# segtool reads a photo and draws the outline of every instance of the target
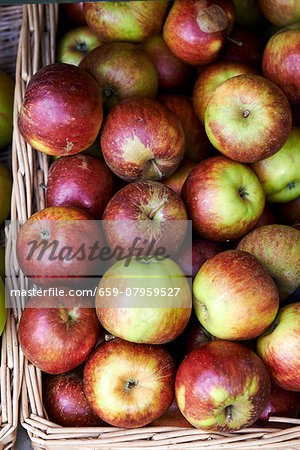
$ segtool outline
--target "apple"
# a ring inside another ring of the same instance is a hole
[[[179,118],[183,127],[186,143],[186,147],[185,158],[199,162],[208,156],[211,149],[210,141],[208,139],[203,126],[200,123],[193,108],[193,104],[191,98],[182,95],[167,94],[159,96],[158,100]]]
[[[281,0],[258,0],[258,4],[262,12],[267,19],[272,23],[279,26],[285,26],[300,21],[300,5],[298,1],[292,0],[284,0],[284,2]]]
[[[0,336],[1,336],[4,329],[6,323],[7,313],[5,298],[5,290],[4,283],[2,277],[0,277]]]
[[[6,147],[10,142],[12,137],[13,125],[13,113],[14,91],[14,81],[4,72],[0,70],[0,149]]]
[[[100,325],[91,302],[87,298],[74,296],[66,290],[60,288],[55,295],[43,291],[43,296],[33,296],[26,305],[21,317],[19,327],[19,340],[22,351],[29,361],[42,371],[52,374],[60,374],[71,370],[83,363],[92,350],[98,339],[100,332]]]
[[[135,428],[144,426],[152,422],[166,412],[173,400],[174,394],[175,364],[167,350],[162,346],[156,346],[144,344],[136,344],[124,341],[116,338],[102,344],[91,354],[85,366],[84,373],[84,388],[85,394],[93,410],[106,422],[116,427],[129,428]]]
[[[103,422],[90,406],[84,394],[83,381],[83,377],[76,370],[66,373],[55,375],[45,375],[43,379],[43,403],[50,420],[62,426],[69,427],[97,427],[104,426]]]
[[[207,135],[211,142],[219,151],[233,160],[248,163],[252,163],[271,156],[281,149],[287,139],[290,132],[292,119],[290,106],[286,97],[280,89],[268,80],[260,76],[251,74],[244,74],[229,79],[216,88],[209,98],[205,113],[205,127]]]
[[[0,163],[0,225],[4,223],[4,221],[8,218],[10,211],[11,200],[12,182],[12,178],[10,173],[6,167]],[[1,119],[1,113],[0,115],[0,121]]]
[[[112,171],[119,177],[128,182],[140,179],[145,179],[158,181],[171,175],[177,170],[185,152],[185,138],[182,126],[177,116],[156,100],[144,98],[124,99],[112,109],[103,124],[101,135],[101,147],[105,161]]]
[[[187,214],[185,206],[181,198],[171,189],[161,183],[150,181],[139,181],[129,184],[118,191],[109,202],[106,207],[103,214],[103,228],[106,239],[111,248],[119,247],[128,250],[133,246],[134,240],[137,240],[137,247],[140,249],[133,254],[144,255],[148,253],[150,245],[152,252],[158,251],[158,248],[164,248],[167,255],[174,255],[180,248],[185,238],[187,230]]]
[[[300,86],[299,79],[300,75],[299,60],[300,32],[300,22],[280,29],[280,30],[269,39],[263,53],[262,68],[264,76],[270,80],[283,90],[290,102],[298,104],[300,101]],[[299,7],[299,14],[300,12],[300,5]]]
[[[78,66],[83,57],[90,51],[95,48],[101,45],[101,41],[99,40],[98,36],[93,33],[86,25],[81,27],[75,28],[70,30],[63,35],[58,44],[57,53],[57,61],[61,63],[65,63],[72,64]]]
[[[256,174],[263,188],[268,202],[288,202],[296,199],[300,194],[300,128],[292,127],[292,128],[287,140],[283,146],[277,153],[270,157],[254,163],[252,164],[252,168]]]
[[[5,280],[5,253],[3,248],[1,246],[0,248],[0,277],[1,277],[4,282]]]
[[[249,26],[259,28],[262,24],[263,16],[256,0],[232,0],[234,4],[236,13],[235,22],[243,26]]]
[[[281,300],[284,300],[297,289],[300,283],[300,232],[289,226],[277,224],[263,226],[256,229],[245,236],[238,245],[238,249],[251,253],[261,262],[271,275],[277,287]]]
[[[148,425],[151,427],[172,427],[189,428],[193,427],[191,425],[184,417],[181,413],[179,409],[177,404],[176,399],[174,399],[171,405],[165,413],[157,419],[153,421],[153,422]]]
[[[162,181],[163,184],[168,187],[172,189],[176,194],[180,196],[182,187],[187,177],[190,172],[197,164],[197,162],[188,159],[184,159],[175,173],[166,179]]]
[[[185,276],[177,264],[170,259],[159,260],[150,257],[136,258],[131,259],[130,263],[126,266],[126,260],[120,260],[108,269],[100,281],[95,300],[96,311],[99,321],[108,332],[127,341],[144,344],[165,344],[179,336],[185,328],[191,315],[192,303],[191,289]]]
[[[170,50],[164,41],[162,35],[156,35],[145,40],[140,44],[142,49],[144,50],[155,66],[157,71],[158,77],[159,88],[161,92],[178,93],[186,92],[189,89],[194,77],[194,69],[191,65],[186,64],[174,55]]]
[[[277,385],[271,382],[271,392],[270,397],[264,411],[262,413],[256,423],[258,425],[269,425],[269,417],[284,417],[297,418],[300,412],[300,393],[296,392],[289,391],[281,388]]]
[[[232,32],[228,38],[222,54],[222,61],[234,61],[245,64],[250,65],[256,68],[261,72],[261,65],[264,47],[264,43],[261,37],[257,35],[256,31],[246,28],[248,27],[235,26]]]
[[[297,221],[300,221],[300,196],[298,196],[298,197],[291,201],[283,203],[274,204],[275,212],[288,224],[290,224]]]
[[[97,244],[99,248],[103,247],[103,239],[101,230],[98,222],[92,219],[90,215],[81,209],[67,206],[49,207],[34,214],[22,226],[17,238],[16,249],[18,263],[23,273],[37,284],[41,286],[74,285],[78,286],[88,277],[99,276],[101,269],[101,260],[90,257],[92,248]]]
[[[82,60],[79,66],[93,76],[102,90],[104,103],[109,109],[120,101],[126,98],[137,97],[143,97],[156,98],[158,87],[158,76],[154,65],[144,51],[133,44],[124,42],[110,42],[102,45],[89,52]]]
[[[108,202],[114,194],[115,182],[115,178],[106,165],[97,158],[87,154],[79,154],[67,157],[61,157],[52,164],[49,170],[46,197],[46,201],[47,207],[60,206],[69,206],[79,208],[87,212],[96,219],[101,219],[104,210]]]
[[[271,209],[267,206],[265,206],[263,213],[254,228],[258,228],[265,225],[275,224],[276,223],[276,219]]]
[[[19,130],[26,142],[38,150],[50,155],[70,155],[75,154],[89,147],[97,137],[102,121],[102,98],[101,91],[95,80],[86,72],[73,65],[61,63],[56,63],[45,66],[37,71],[33,76],[27,86],[23,103],[18,119]]]
[[[198,322],[192,325],[189,330],[186,334],[185,339],[185,355],[187,355],[192,351],[207,343],[217,339],[217,338],[210,333]]]
[[[74,3],[65,3],[61,5],[63,9],[64,12],[70,20],[78,25],[85,25],[86,23],[83,11],[83,6],[84,2],[78,2]]]
[[[216,89],[217,87],[230,78],[243,74],[258,74],[257,70],[251,66],[236,62],[226,61],[220,61],[209,65],[201,72],[195,84],[193,94],[193,104],[195,112],[202,124],[204,124],[204,117],[206,108],[211,95]]]
[[[202,161],[190,172],[182,188],[182,197],[186,205],[189,217],[193,222],[194,231],[206,239],[214,241],[225,241],[229,239],[237,239],[243,236],[255,226],[263,212],[265,203],[265,197],[261,186],[254,172],[248,167],[223,156],[215,156]]]
[[[231,27],[234,20],[235,11],[233,3],[229,0],[175,0],[165,22],[163,30],[163,37],[166,43],[172,52],[176,56],[184,62],[191,65],[207,64],[215,60],[220,56],[226,37],[228,31]]]
[[[279,297],[275,284],[266,270],[256,257],[244,251],[236,250],[228,250],[214,256],[206,261],[201,267],[193,282],[193,303],[197,317],[206,330],[219,339],[238,340],[247,340],[252,339],[262,334],[274,320],[279,306]]]
[[[99,2],[85,3],[83,8],[86,21],[90,29],[98,35],[102,41],[106,42],[111,41],[123,41],[135,43],[140,42],[149,37],[160,33],[166,13],[169,6],[169,1],[119,1],[117,2]]]
[[[227,432],[237,430],[249,426],[256,421],[266,406],[270,393],[270,380],[266,369],[260,358],[252,351],[237,343],[225,341],[212,341],[191,352],[182,362],[176,374],[175,387],[176,399],[180,410],[186,419],[195,427],[207,431]]]
[[[299,359],[300,345],[300,302],[296,302],[285,306],[280,309],[274,322],[266,332],[257,339],[257,349],[258,353],[264,362],[272,378],[281,388],[293,391],[300,391],[300,363]]]

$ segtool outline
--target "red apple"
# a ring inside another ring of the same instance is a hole
[[[185,353],[186,355],[190,353],[192,351],[207,343],[217,339],[217,338],[210,333],[198,322],[199,323],[194,323],[190,328],[186,334],[185,339]]]
[[[162,181],[163,184],[168,187],[172,189],[176,194],[180,196],[182,187],[187,177],[190,172],[197,164],[197,162],[188,159],[184,159],[175,173],[166,179]]]
[[[46,373],[57,374],[63,373],[73,369],[83,363],[96,344],[100,331],[100,325],[91,302],[87,298],[74,296],[71,291],[60,288],[52,289],[54,294],[41,291],[43,296],[36,295],[29,300],[21,316],[19,328],[19,340],[22,351],[31,363]]]
[[[163,36],[166,43],[172,52],[185,63],[193,65],[206,64],[216,60],[220,54],[225,41],[228,30],[231,28],[234,18],[234,6],[231,0],[175,0],[165,22],[163,30]]]
[[[222,54],[222,59],[225,61],[234,61],[245,64],[250,65],[261,71],[261,65],[264,47],[262,39],[258,36],[256,32],[246,27],[235,26],[235,27],[230,35],[224,48],[224,52]]]
[[[31,79],[27,87],[18,120],[19,129],[25,141],[41,152],[51,155],[70,155],[75,154],[89,147],[97,137],[102,121],[102,106],[101,91],[94,79],[84,71],[72,65],[60,63],[56,63],[41,68]]]
[[[49,171],[46,198],[47,207],[58,206],[70,206],[82,209],[88,213],[96,219],[101,219],[104,210],[108,202],[114,194],[115,182],[115,178],[105,164],[95,157],[85,154],[81,154],[72,156],[59,158],[52,164]]]
[[[83,386],[83,379],[81,375],[75,371],[70,372],[57,375],[45,375],[43,381],[43,403],[50,420],[62,426],[69,427],[83,427],[104,426],[103,422],[90,406],[85,396]]]
[[[101,145],[104,158],[111,170],[118,176],[126,181],[134,181],[140,179],[160,180],[169,176],[176,171],[185,152],[185,138],[182,126],[175,114],[155,100],[143,98],[125,99],[114,107],[106,119],[102,128],[101,139]]]
[[[84,371],[84,388],[85,394],[92,408],[106,422],[116,427],[129,428],[135,428],[147,425],[166,412],[173,400],[174,396],[175,365],[167,350],[161,346],[135,344],[118,339],[114,339],[99,346],[92,354],[86,364]]]
[[[84,2],[78,2],[74,3],[66,3],[62,4],[62,7],[66,15],[75,23],[79,25],[85,25],[86,23],[83,11],[83,6]]]
[[[269,21],[275,25],[284,26],[300,21],[300,6],[298,0],[258,0],[259,6],[262,12]]]
[[[259,220],[255,226],[254,229],[262,226],[274,224],[276,223],[276,219],[271,209],[267,206],[265,206],[264,210]]]
[[[271,392],[270,397],[266,406],[264,410],[256,423],[259,425],[269,425],[269,418],[273,416],[278,417],[284,417],[297,418],[300,412],[300,393],[290,391],[283,389],[276,385],[277,384],[271,383]]]
[[[270,382],[267,371],[259,357],[253,352],[243,346],[233,342],[223,341],[212,341],[191,352],[182,362],[176,374],[175,389],[176,399],[180,410],[187,420],[195,427],[207,431],[227,432],[237,430],[250,425],[256,421],[266,406],[270,393]]]
[[[93,33],[86,25],[81,27],[75,28],[70,30],[63,35],[58,44],[57,53],[57,61],[61,63],[65,63],[72,64],[78,66],[83,57],[89,52],[93,49],[101,45],[101,41],[99,40],[98,36]]]
[[[148,425],[151,427],[174,427],[187,428],[191,428],[192,426],[184,417],[181,413],[179,409],[177,403],[175,398],[167,411],[161,416]]]

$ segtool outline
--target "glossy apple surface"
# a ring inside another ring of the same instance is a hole
[[[79,27],[78,28],[72,29],[64,34],[58,44],[57,53],[57,61],[61,63],[73,64],[78,66],[83,57],[90,51],[95,48],[101,45],[101,41],[99,40],[98,36],[93,33],[87,26]]]
[[[163,184],[168,187],[172,189],[176,194],[180,196],[181,194],[182,187],[187,177],[191,171],[197,164],[197,162],[188,159],[184,159],[175,173],[166,179],[162,181]]]
[[[10,211],[11,200],[12,182],[12,178],[10,173],[6,167],[4,165],[0,164],[0,225],[8,218]],[[0,115],[0,121],[1,119],[1,113]]]
[[[113,108],[103,124],[101,135],[101,145],[104,158],[107,164],[116,175],[128,182],[140,179],[145,179],[158,181],[169,176],[176,171],[185,153],[185,138],[182,126],[177,116],[156,100],[141,98],[125,99]]]
[[[6,147],[10,142],[12,137],[13,125],[13,112],[14,90],[14,83],[12,79],[4,72],[0,70],[0,149]]]
[[[280,309],[274,322],[266,332],[258,338],[257,345],[257,349],[258,353],[264,362],[272,378],[281,388],[293,391],[300,392],[300,363],[299,359],[300,345],[300,302],[296,302],[285,306]]]
[[[202,161],[189,174],[182,188],[182,197],[186,205],[189,217],[193,222],[193,228],[198,234],[206,239],[214,241],[225,241],[229,239],[236,239],[244,235],[255,226],[263,212],[265,201],[263,190],[254,172],[246,165],[233,161],[223,156],[216,156]]]
[[[284,2],[281,0],[258,0],[258,4],[262,12],[269,21],[274,24],[280,26],[285,26],[300,21],[300,5],[298,1],[292,0],[285,0]]]
[[[62,156],[75,154],[89,147],[97,137],[102,121],[103,114],[102,109],[102,96],[101,91],[96,82],[89,74],[75,66],[61,63],[55,63],[44,67],[34,74],[27,86],[23,103],[18,119],[19,130],[26,142],[38,150],[50,155],[58,155]]]
[[[174,394],[175,364],[167,350],[161,346],[134,344],[116,338],[99,346],[91,355],[84,368],[84,388],[85,394],[92,408],[104,421],[116,427],[135,428],[149,424],[166,412],[173,400]]]
[[[297,289],[300,283],[300,231],[289,226],[277,224],[262,226],[254,230],[244,237],[238,245],[238,249],[249,252],[258,258],[271,275],[277,287],[281,300],[284,300]]]
[[[62,7],[67,16],[75,23],[79,25],[83,25],[86,24],[86,23],[83,11],[83,6],[84,2],[77,2],[75,3],[68,3],[62,4]]]
[[[5,301],[5,291],[4,282],[2,278],[0,278],[0,336],[1,336],[6,323],[7,313],[7,311]]]
[[[250,425],[256,421],[266,406],[270,393],[270,380],[264,364],[256,354],[240,344],[226,341],[214,341],[204,345],[193,351],[183,360],[176,374],[175,387],[176,399],[180,410],[187,420],[195,427],[207,431],[216,431],[225,432],[237,430]]]
[[[290,391],[281,388],[272,382],[271,387],[271,392],[270,397],[266,406],[264,410],[260,416],[257,422],[258,425],[269,425],[269,417],[284,417],[297,418],[300,412],[300,393]]]
[[[115,183],[115,177],[105,164],[95,157],[85,154],[79,154],[73,156],[60,158],[51,165],[48,176],[46,199],[47,207],[58,206],[69,206],[79,208],[87,212],[96,219],[101,219],[104,209],[114,193]]]
[[[291,110],[287,99],[283,92],[275,85],[261,76],[246,74],[230,78],[217,87],[210,97],[205,112],[205,126],[206,132],[212,144],[223,154],[234,160],[247,163],[258,161],[271,156],[281,149],[288,137],[291,127]]]

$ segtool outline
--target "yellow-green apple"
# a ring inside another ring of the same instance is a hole
[[[282,89],[290,101],[296,103],[300,103],[300,73],[299,60],[300,38],[300,22],[299,22],[280,30],[269,39],[264,50],[262,64],[263,75]]]
[[[130,261],[128,265],[124,260],[120,260],[108,269],[101,279],[99,284],[95,301],[96,310],[98,318],[105,329],[115,336],[137,343],[158,344],[164,344],[170,342],[182,333],[190,318],[192,306],[192,297],[189,282],[177,264],[170,259],[159,260],[150,257],[140,258],[134,257]]]
[[[64,12],[70,20],[78,25],[85,25],[86,23],[83,11],[83,6],[84,2],[74,2],[70,3],[64,3],[61,5],[63,9]]]
[[[272,378],[281,388],[293,391],[300,391],[300,362],[299,358],[300,350],[300,302],[296,302],[285,306],[280,309],[274,322],[266,332],[257,339],[257,349],[258,353],[264,362]]]
[[[290,106],[284,93],[274,84],[259,75],[243,74],[228,79],[215,89],[209,98],[205,113],[205,127],[208,137],[213,145],[223,154],[236,161],[251,163],[271,156],[281,149],[287,139],[290,132],[292,119]]]
[[[104,244],[101,229],[98,222],[94,220],[88,213],[78,208],[66,206],[54,206],[41,210],[30,217],[23,225],[18,235],[16,246],[17,258],[23,273],[37,284],[43,286],[68,285],[72,286],[81,284],[85,277],[98,276],[101,260],[92,257],[91,250],[96,244],[101,248]]]
[[[252,167],[258,178],[266,195],[266,200],[269,202],[282,202],[282,203],[294,200],[300,195],[300,128],[292,127],[292,128],[287,140],[283,146],[277,153],[270,157],[254,163]]]
[[[235,26],[232,32],[228,38],[226,44],[222,53],[222,61],[234,61],[245,64],[250,65],[256,68],[261,72],[261,64],[263,53],[264,47],[264,43],[261,37],[257,35],[256,31],[246,28],[248,27]]]
[[[246,252],[238,250],[228,250],[214,256],[206,261],[201,267],[193,282],[193,303],[196,314],[201,324],[212,334],[220,339],[237,340],[245,340],[252,339],[262,334],[274,320],[279,306],[279,296],[275,284],[267,271],[256,257]]]
[[[41,370],[47,373],[54,374],[60,374],[71,370],[83,363],[92,350],[96,343],[100,332],[100,325],[92,304],[87,298],[79,297],[69,294],[68,290],[57,288],[56,295],[49,294],[44,292],[43,296],[35,296],[31,297],[24,310],[21,317],[19,327],[19,340],[22,351],[29,361]]]
[[[0,279],[0,336],[1,336],[6,323],[7,313],[6,305],[5,300],[5,291],[4,282],[1,276]]]
[[[162,415],[171,406],[174,396],[175,363],[165,347],[143,344],[136,344],[115,338],[98,346],[90,356],[85,366],[84,373],[84,388],[85,394],[93,410],[106,422],[116,427],[129,428],[135,428],[147,425]]]
[[[52,164],[49,171],[46,195],[46,201],[47,207],[58,206],[69,206],[79,208],[87,212],[96,219],[101,219],[104,210],[108,202],[114,194],[115,184],[115,177],[105,164],[96,157],[86,154],[79,154],[67,157],[61,157]]]
[[[101,40],[105,42],[114,41],[123,41],[135,43],[140,42],[149,37],[160,33],[167,10],[169,6],[169,1],[132,1],[98,2],[85,3],[83,8],[86,21],[90,29],[97,33]]]
[[[164,248],[165,252],[170,256],[176,254],[183,242],[185,238],[187,230],[187,214],[185,206],[180,196],[167,186],[165,186],[161,183],[150,181],[139,181],[128,184],[118,191],[109,202],[106,207],[103,214],[103,228],[107,242],[112,249],[118,247],[125,249],[127,254],[132,247],[132,254],[141,255],[149,254],[159,250],[157,248]],[[133,249],[133,245],[136,240],[136,250]]]
[[[174,427],[187,428],[191,428],[192,426],[184,417],[181,413],[179,409],[177,404],[176,399],[174,399],[171,405],[165,413],[157,419],[148,425],[151,427]]]
[[[0,163],[0,225],[6,220],[9,215],[10,211],[11,198],[12,184],[12,179],[11,175],[9,171],[5,166]],[[1,113],[0,115],[0,121],[1,119]]]
[[[226,37],[228,31],[231,27],[234,20],[235,11],[233,3],[229,0],[175,0],[165,22],[163,30],[163,37],[166,43],[172,52],[185,63],[192,65],[197,65],[210,63],[218,58],[222,50]]]
[[[158,77],[159,89],[161,92],[180,93],[190,91],[190,87],[194,77],[194,69],[191,65],[186,64],[174,55],[170,50],[164,41],[162,35],[157,35],[147,39],[140,44],[142,49],[145,51],[155,66],[157,71]]]
[[[128,182],[143,179],[154,180],[158,181],[169,176],[177,170],[185,152],[185,137],[181,123],[177,116],[156,100],[144,98],[124,99],[114,107],[107,117],[103,125],[101,135],[101,146],[104,158],[107,164],[116,175]]]
[[[193,102],[194,110],[201,123],[204,124],[204,116],[207,105],[212,93],[216,90],[217,87],[230,78],[243,74],[258,74],[258,72],[255,68],[245,64],[237,62],[225,61],[220,61],[209,65],[200,74],[195,84],[193,94]]]
[[[182,187],[187,177],[190,172],[197,164],[197,162],[188,159],[184,159],[175,173],[166,179],[162,181],[162,183],[170,188],[180,196]]]
[[[259,7],[266,18],[272,23],[279,26],[285,26],[300,21],[300,5],[298,0],[258,0]]]
[[[186,419],[195,427],[207,431],[229,432],[249,426],[256,421],[266,406],[270,393],[270,380],[266,369],[260,358],[253,352],[242,345],[232,342],[217,340],[203,345],[186,356],[177,371],[175,383],[175,395],[180,410]]]
[[[33,75],[26,89],[22,107],[18,119],[19,130],[26,142],[38,150],[50,155],[70,155],[75,154],[89,147],[95,140],[99,132],[103,115],[101,90],[91,75],[71,64],[55,63],[42,68]]]
[[[229,239],[237,239],[243,236],[255,226],[263,212],[265,203],[265,198],[263,190],[254,172],[246,165],[233,161],[223,156],[215,156],[200,162],[189,174],[182,188],[182,197],[186,205],[189,217],[193,222],[193,228],[200,236],[213,241],[225,241]]]
[[[158,99],[161,103],[174,113],[175,113],[180,120],[185,134],[186,146],[185,158],[199,162],[208,156],[211,148],[211,145],[203,126],[199,121],[194,111],[192,99],[186,96],[173,94],[160,95]]]
[[[300,232],[292,227],[278,224],[264,226],[256,229],[245,236],[238,245],[238,249],[251,253],[258,258],[271,275],[276,284],[281,300],[285,299],[296,290],[300,283]]]
[[[86,25],[81,27],[75,28],[70,30],[63,35],[58,44],[57,53],[57,61],[61,63],[65,63],[72,64],[78,66],[83,57],[90,51],[95,48],[101,45],[101,42],[96,34],[91,31]]]
[[[44,375],[43,382],[43,404],[51,421],[65,427],[87,427],[104,426],[103,422],[97,414],[93,411],[86,398],[84,393],[83,382],[83,377],[80,370],[74,370],[66,373],[55,375]]]
[[[109,42],[102,45],[89,52],[82,60],[79,67],[85,70],[94,77],[98,84],[102,90],[104,103],[108,110],[120,101],[126,98],[141,97],[156,98],[158,87],[158,76],[154,65],[145,52],[140,48],[133,44],[124,42]]]
[[[263,16],[256,0],[232,0],[234,4],[236,12],[235,23],[245,26],[258,27],[262,26]]]
[[[13,125],[13,112],[14,90],[14,83],[12,79],[4,72],[0,70],[0,149],[6,147],[10,142],[12,137]]]
[[[282,203],[274,204],[274,207],[275,213],[279,215],[282,220],[289,225],[294,222],[300,222],[300,196],[298,196],[298,197],[291,201],[284,203]]]

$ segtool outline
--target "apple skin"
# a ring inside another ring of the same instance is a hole
[[[94,79],[86,72],[73,65],[61,63],[55,63],[44,67],[34,74],[27,86],[23,103],[18,119],[19,130],[26,142],[36,149],[49,155],[57,155],[62,156],[75,154],[89,147],[97,137],[103,118],[101,90]]]
[[[213,431],[224,432],[237,430],[250,425],[256,421],[266,406],[270,393],[270,380],[264,364],[256,354],[242,345],[232,342],[217,340],[208,343],[191,352],[182,362],[176,374],[175,387],[176,399],[180,410],[187,420],[195,427],[207,431]]]
[[[46,196],[46,201],[47,207],[58,206],[69,206],[79,208],[87,212],[96,219],[101,219],[104,209],[114,193],[115,185],[115,177],[105,164],[95,157],[85,154],[80,154],[67,157],[61,157],[52,164],[49,171]]]
[[[100,262],[89,260],[89,257],[82,257],[82,253],[79,253],[77,258],[73,257],[70,261],[67,250],[65,254],[64,248],[71,247],[71,256],[84,244],[86,253],[97,240],[101,248],[104,244],[103,237],[98,223],[87,213],[81,209],[67,206],[61,206],[59,207],[49,207],[34,214],[23,225],[18,235],[16,246],[17,259],[21,269],[26,276],[34,280],[34,282],[40,286],[51,286],[64,285],[69,286],[80,285],[85,277],[99,276],[99,272]],[[55,247],[50,245],[52,241],[57,241],[57,248],[54,253],[54,259],[51,253]],[[42,242],[47,242],[47,249],[41,254]],[[31,243],[36,241],[36,246]],[[81,224],[82,219],[86,222]]]
[[[250,253],[260,260],[260,261],[268,271],[276,284],[281,300],[284,300],[297,289],[300,283],[300,231],[289,226],[277,224],[263,226],[256,229],[245,236],[239,243],[237,248]]]
[[[106,330],[112,334],[127,341],[143,344],[164,344],[170,342],[182,333],[190,318],[192,307],[192,298],[190,286],[185,276],[177,264],[170,259],[159,261],[145,262],[132,259],[127,267],[122,259],[108,269],[100,281],[95,301],[96,310],[99,321]],[[173,288],[180,288],[179,294],[167,297],[162,293],[162,289],[172,293]],[[151,295],[146,296],[140,291],[144,289],[151,289]],[[131,297],[125,292],[129,289],[138,293]],[[115,287],[118,291],[115,296],[108,293],[113,292]],[[158,296],[154,295],[154,288],[158,288]]]
[[[158,181],[171,175],[177,170],[185,152],[185,138],[182,126],[177,116],[156,100],[144,98],[124,99],[112,109],[103,124],[101,135],[101,147],[105,161],[111,170],[119,177],[128,182],[144,179]]]
[[[2,277],[0,277],[0,337],[2,334],[6,323],[7,313],[7,312],[5,300],[5,290],[4,283]]]
[[[225,241],[229,239],[238,239],[252,229],[258,221],[263,212],[265,204],[264,193],[254,172],[248,167],[223,156],[215,156],[202,161],[190,172],[182,188],[182,197],[186,205],[189,217],[193,222],[195,232],[206,239],[214,241]]]
[[[219,339],[238,340],[247,340],[252,339],[262,334],[274,320],[279,306],[279,296],[274,282],[266,270],[256,257],[244,251],[236,250],[228,250],[214,256],[205,262],[201,267],[193,282],[193,303],[197,317],[206,330]]]
[[[97,36],[86,26],[75,28],[70,30],[64,34],[59,42],[57,50],[57,62],[71,64],[78,66],[83,57],[90,51],[95,48],[101,45],[101,42]]]
[[[5,253],[3,248],[1,246],[0,248],[0,276],[4,282],[5,279]]]
[[[260,416],[256,424],[265,426],[270,424],[269,418],[274,416],[279,417],[284,417],[297,418],[300,412],[300,393],[296,392],[289,391],[281,388],[275,384],[271,382],[271,394],[265,409]]]
[[[299,61],[300,41],[300,23],[296,23],[278,31],[277,33],[270,38],[264,50],[262,64],[262,69],[264,76],[270,80],[280,88],[281,88],[289,100],[293,103],[300,103],[300,85],[299,81],[300,75]]]
[[[234,61],[245,64],[250,65],[256,68],[261,72],[261,65],[264,48],[264,43],[260,37],[258,36],[256,32],[246,27],[235,26],[227,41],[222,54],[222,61]]]
[[[90,356],[85,366],[84,373],[84,388],[85,394],[92,408],[104,421],[116,427],[129,428],[135,428],[147,425],[162,415],[170,406],[174,398],[175,364],[169,353],[163,346],[159,346],[135,344],[115,338],[100,345]]]
[[[109,109],[120,101],[126,98],[141,97],[155,98],[158,90],[158,78],[156,68],[147,55],[142,49],[133,44],[125,42],[109,42],[102,45],[89,52],[82,60],[79,66],[93,76],[102,90],[103,94],[104,103]]]
[[[119,1],[117,2],[84,3],[83,9],[85,18],[90,29],[94,31],[100,38],[103,42],[116,41],[123,41],[135,43],[140,42],[149,37],[160,33],[166,13],[169,7],[169,1]]]
[[[274,208],[276,214],[277,213],[280,217],[283,220],[289,225],[294,222],[300,221],[300,196],[298,196],[298,197],[291,201],[284,203],[282,203],[274,204]]]
[[[236,12],[235,23],[239,24],[243,26],[255,27],[259,28],[262,24],[263,16],[259,7],[256,0],[233,0]]]
[[[66,372],[73,369],[83,363],[92,350],[98,339],[100,332],[100,325],[91,302],[85,298],[70,296],[66,290],[63,297],[57,297],[45,294],[44,296],[32,297],[27,304],[21,316],[19,328],[19,340],[22,351],[29,361],[41,370],[50,374],[58,374]]]
[[[262,12],[267,19],[272,23],[279,26],[285,26],[300,21],[300,6],[298,1],[292,0],[258,0],[258,4]]]
[[[274,382],[282,388],[287,390],[300,392],[300,363],[299,359],[300,345],[300,302],[296,302],[285,306],[280,309],[274,322],[266,332],[257,339],[257,352],[264,362]]]
[[[235,11],[234,6],[231,0],[227,1],[221,0],[175,0],[165,22],[163,30],[163,37],[166,43],[172,52],[185,63],[192,65],[197,65],[210,63],[218,58],[222,50],[226,38],[227,32],[231,27],[234,20]]]
[[[86,23],[83,11],[83,6],[84,2],[78,2],[74,3],[65,3],[61,5],[65,13],[71,21],[77,24],[78,25],[85,25]]]
[[[0,163],[0,225],[4,223],[4,222],[8,217],[10,213],[11,198],[12,184],[12,178],[10,173],[6,167]],[[0,116],[1,118],[1,113]]]
[[[13,127],[13,113],[14,91],[14,81],[4,72],[0,70],[0,149],[6,147],[10,142],[12,137]]]
[[[155,66],[157,71],[159,87],[160,92],[169,93],[182,93],[188,91],[194,78],[194,68],[191,66],[183,62],[172,53],[164,41],[162,35],[157,35],[147,39],[140,44],[141,48],[144,50]]]
[[[180,196],[181,194],[182,187],[187,177],[190,172],[197,164],[197,162],[188,159],[184,159],[175,173],[166,179],[162,181],[163,184],[173,190],[176,194]]]
[[[148,425],[151,427],[173,427],[188,428],[192,428],[192,426],[184,417],[181,413],[179,409],[177,403],[175,398],[167,411],[161,416],[157,419]]]
[[[240,162],[251,163],[271,156],[281,149],[287,139],[291,129],[292,121],[291,110],[287,99],[283,92],[277,86],[261,76],[248,74],[244,74],[229,79],[216,88],[210,97],[205,112],[205,130],[212,144],[222,153],[232,159]]]
[[[91,408],[84,394],[83,383],[83,378],[75,371],[70,372],[57,375],[45,375],[43,381],[43,403],[50,420],[53,422],[66,427],[97,427],[104,426],[104,422],[99,417]]]
[[[195,84],[193,94],[193,102],[194,110],[201,123],[204,124],[204,118],[205,112],[209,99],[218,86],[230,78],[243,74],[258,74],[257,70],[251,66],[236,62],[226,61],[220,61],[209,65],[200,74]]]
[[[292,128],[287,140],[283,146],[277,153],[270,157],[252,164],[252,168],[256,174],[263,188],[268,202],[282,202],[282,203],[294,200],[300,195],[300,128],[292,127]]]
[[[186,147],[185,158],[200,162],[208,156],[211,149],[211,145],[208,139],[203,126],[202,126],[197,117],[193,108],[193,103],[190,97],[180,95],[170,94],[167,94],[159,96],[158,100],[179,118],[183,127],[186,143]]]

